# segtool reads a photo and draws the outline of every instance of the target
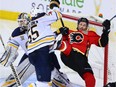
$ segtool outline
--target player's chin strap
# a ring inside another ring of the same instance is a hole
[[[12,63],[10,66],[14,76],[16,80],[17,85],[18,87],[22,87],[22,85],[17,73],[15,68]],[[0,39],[2,44],[5,50],[5,46],[2,38],[0,34]]]

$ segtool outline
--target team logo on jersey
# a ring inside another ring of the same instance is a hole
[[[84,37],[82,33],[78,32],[75,32],[71,33],[69,37],[70,39],[70,43],[81,43],[82,42]]]

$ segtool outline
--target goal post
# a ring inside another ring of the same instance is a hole
[[[104,81],[103,79],[104,83],[104,87],[108,82],[108,45],[106,45],[104,52],[104,56],[105,54],[104,59]]]

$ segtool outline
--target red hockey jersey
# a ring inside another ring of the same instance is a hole
[[[69,30],[69,34],[64,36],[63,35],[63,39],[60,49],[61,51],[65,53],[63,54],[69,55],[69,54],[72,49],[77,51],[83,54],[84,55],[86,55],[86,53],[88,49],[91,45],[92,44],[94,44],[98,46],[99,45],[100,47],[100,36],[98,35],[93,31],[88,31],[87,34],[85,34],[81,31],[75,31]]]

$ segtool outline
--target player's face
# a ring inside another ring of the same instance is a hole
[[[86,22],[80,22],[78,25],[78,30],[86,31],[88,27]]]
[[[28,26],[27,25],[27,20],[23,19],[18,19],[19,28],[20,27]]]

